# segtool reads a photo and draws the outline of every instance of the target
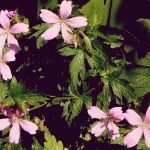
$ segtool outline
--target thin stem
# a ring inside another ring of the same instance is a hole
[[[108,17],[107,22],[107,26],[110,26],[111,17],[112,5],[112,0],[110,0],[110,4]]]

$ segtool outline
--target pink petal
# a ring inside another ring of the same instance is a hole
[[[13,117],[14,113],[13,113],[12,109],[11,109],[8,107],[4,107],[2,110],[3,114],[8,117]]]
[[[68,44],[72,43],[71,40],[72,42],[72,37],[73,39],[71,32],[72,34],[71,28],[70,30],[66,24],[61,24],[61,28],[62,36],[64,40],[64,42],[66,42]]]
[[[1,14],[0,15],[0,23],[4,29],[9,29],[10,25],[10,21],[8,17],[5,16],[7,15]]]
[[[60,17],[63,19],[65,19],[69,17],[72,11],[72,5],[71,7],[72,3],[73,2],[69,1],[63,0],[61,4],[60,5]]]
[[[122,109],[122,107],[115,107],[111,109],[110,108],[109,115],[111,115],[114,121],[118,122],[123,120],[124,119],[124,115]]]
[[[8,12],[8,10],[1,10],[0,13],[0,15],[5,15],[6,16]]]
[[[145,143],[149,149],[150,147],[150,125],[149,128],[144,128],[144,131]]]
[[[0,66],[0,73],[1,73],[4,80],[8,80],[12,78],[11,70],[10,69],[8,65],[4,63],[1,63]]]
[[[10,126],[10,124],[11,124],[9,119],[7,118],[5,119],[0,119],[0,131],[1,131]]]
[[[143,128],[140,127],[136,128],[125,136],[124,143],[125,144],[126,144],[128,148],[134,147],[134,146],[138,144],[141,137],[143,133],[142,129]]]
[[[12,34],[8,34],[7,41],[7,42],[9,49],[15,51],[16,54],[19,50],[19,46],[18,42]]]
[[[91,133],[95,135],[94,136],[98,137],[99,136],[103,133],[106,128],[106,124],[103,122],[98,122],[93,128],[92,126]]]
[[[36,134],[36,130],[38,130],[38,128],[36,124],[26,120],[22,120],[21,118],[20,123],[21,127],[27,132],[30,134]]]
[[[93,118],[97,119],[101,119],[106,117],[107,115],[101,110],[97,107],[96,106],[92,106],[88,111],[88,113],[91,117],[93,120]]]
[[[66,24],[67,24],[72,27],[77,28],[78,28],[82,27],[87,26],[87,18],[80,16],[72,18],[66,20]]]
[[[124,113],[124,116],[127,121],[132,125],[140,125],[142,123],[142,119],[141,118],[136,112],[131,109],[129,109],[125,112],[127,113]]]
[[[2,51],[6,41],[7,36],[8,35],[4,33],[5,31],[4,30],[0,28],[0,56],[2,53]]]
[[[10,28],[10,32],[13,34],[24,33],[29,31],[29,25],[22,23],[18,23],[14,25]]]
[[[150,105],[149,108],[147,110],[144,120],[144,122],[150,123]]]
[[[50,11],[45,9],[41,9],[40,17],[43,21],[51,24],[52,22],[52,24],[55,23],[56,23],[60,20],[58,16],[52,12]]]
[[[60,25],[61,24],[57,23],[55,24],[50,28],[45,31],[41,36],[44,40],[52,40],[53,39],[59,34],[60,30]]]
[[[9,136],[9,142],[11,143],[18,144],[19,143],[20,135],[20,128],[19,123],[17,120],[14,124],[13,122],[13,125],[10,131]]]
[[[16,111],[16,115],[20,117],[21,117],[25,115],[21,108],[19,106]]]
[[[6,62],[8,62],[15,61],[16,57],[15,59],[15,54],[17,54],[13,51],[11,50],[7,52],[6,52],[3,57],[3,61]]]
[[[119,129],[113,122],[109,122],[107,127],[108,127],[109,132],[109,136],[114,140],[119,137],[120,137]]]

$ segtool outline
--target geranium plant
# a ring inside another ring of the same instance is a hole
[[[121,21],[117,20],[124,3],[122,1],[104,0],[88,0],[84,2],[78,1],[64,0],[60,1],[56,0],[38,0],[35,2],[23,2],[21,5],[17,0],[15,9],[3,8],[0,12],[0,109],[1,113],[0,124],[0,149],[22,150],[24,149],[43,150],[80,150],[85,149],[89,150],[106,149],[125,149],[132,148],[145,150],[150,148],[150,102],[149,98],[150,90],[150,52],[149,28],[150,20],[147,18],[140,18],[142,15],[134,21],[135,30],[130,28],[124,19]],[[26,13],[26,7],[30,4],[31,14]],[[149,4],[149,0],[145,0],[145,4]],[[137,33],[141,31],[141,37]]]

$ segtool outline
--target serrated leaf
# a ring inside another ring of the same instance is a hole
[[[110,82],[110,84],[114,93],[116,96],[117,97],[121,100],[123,96],[127,98],[125,99],[127,99],[129,103],[133,101],[132,100],[138,99],[137,98],[136,94],[133,88],[124,82],[118,79],[112,79]]]
[[[97,101],[96,106],[100,108],[105,111],[108,111],[110,102],[111,102],[111,93],[108,85],[105,85],[103,88],[103,89],[99,94],[97,98]]]
[[[65,56],[69,56],[76,55],[77,54],[77,50],[75,49],[73,49],[69,47],[65,47],[58,50],[58,51],[60,55]]]
[[[57,142],[56,137],[53,135],[51,135],[48,129],[49,128],[44,127],[44,137],[46,141],[44,143],[44,150],[65,150],[66,149],[67,150],[67,148],[64,148],[63,143],[60,141]]]
[[[72,123],[72,121],[75,117],[79,115],[82,109],[83,103],[83,102],[80,98],[76,100],[73,104],[71,110],[71,115],[69,119],[69,121],[71,121]]]
[[[150,53],[146,53],[148,54],[143,58],[139,59],[141,58],[138,58],[138,56],[135,56],[135,63],[142,66],[150,67]]]
[[[129,85],[134,88],[135,92],[138,97],[139,98],[149,93],[150,93],[150,68],[143,68],[139,67],[141,68],[130,69],[124,72],[123,73],[121,77],[122,78],[126,80],[130,83]]]
[[[92,98],[91,97],[86,95],[82,95],[81,98],[87,109],[91,109],[90,108],[92,105]]]
[[[85,71],[84,56],[84,52],[82,50],[78,50],[77,54],[75,56],[71,62],[69,68],[70,75],[71,79],[71,83],[74,89],[77,90],[77,87],[78,85],[81,78],[83,80],[85,76]],[[80,76],[80,79],[79,78]]]

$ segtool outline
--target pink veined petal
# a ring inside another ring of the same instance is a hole
[[[71,1],[63,0],[61,4],[60,5],[60,17],[63,19],[65,19],[69,17],[72,11],[72,2]]]
[[[88,111],[88,113],[91,117],[93,120],[93,118],[97,119],[101,119],[106,117],[107,115],[101,110],[97,107],[96,106],[92,106]]]
[[[127,113],[124,113],[124,116],[127,121],[132,125],[140,125],[142,123],[142,119],[141,118],[136,112],[131,109],[129,109],[125,112]]]
[[[144,128],[144,131],[145,143],[149,149],[150,147],[150,126],[149,124],[149,128]]]
[[[107,127],[108,127],[109,132],[109,136],[114,140],[119,137],[120,137],[119,129],[113,122],[109,122]]]
[[[136,128],[125,136],[124,140],[124,144],[126,144],[128,148],[134,147],[134,146],[138,144],[140,139],[142,136],[143,132],[141,127],[137,127],[139,128]]]
[[[41,9],[40,17],[44,22],[49,23],[51,24],[56,23],[60,20],[58,16],[52,12],[48,10],[44,9]]]
[[[25,115],[20,107],[18,107],[16,111],[16,115],[20,117],[24,116]]]
[[[3,118],[5,119],[0,119],[0,131],[1,131],[10,126],[10,124],[11,124],[9,119],[7,118]]]
[[[53,39],[59,34],[60,30],[60,25],[61,24],[57,23],[55,24],[44,32],[41,36],[44,40],[52,40]]]
[[[24,31],[24,33],[29,31],[29,25],[22,23],[18,23],[14,25],[10,28],[10,32],[13,34],[23,33]]]
[[[2,110],[3,114],[8,117],[13,117],[14,113],[13,113],[12,109],[11,109],[8,107],[4,107]]]
[[[8,10],[1,10],[0,13],[0,15],[5,15],[6,16],[8,12]]]
[[[0,66],[0,73],[1,73],[4,80],[8,80],[12,78],[11,70],[10,69],[8,65],[4,63],[1,63]]]
[[[109,115],[111,115],[114,121],[118,122],[123,120],[124,119],[124,115],[122,109],[122,107],[113,107],[115,108],[111,108],[109,111]]]
[[[10,25],[10,21],[8,17],[4,14],[0,14],[0,23],[4,29],[9,29]]]
[[[12,34],[8,34],[7,41],[7,42],[9,49],[15,51],[16,54],[19,50],[19,43],[18,42]]]
[[[3,57],[3,61],[5,62],[9,62],[14,61],[16,60],[15,55],[16,54],[13,50],[9,50],[11,51],[6,52]]]
[[[14,124],[13,122],[13,125],[10,131],[9,136],[9,142],[11,143],[18,144],[19,143],[20,135],[20,128],[19,123],[17,120]]]
[[[98,122],[98,124],[97,122],[95,126],[91,128],[91,133],[95,135],[94,136],[98,137],[99,136],[103,133],[106,128],[106,124],[103,122]]]
[[[80,16],[72,18],[66,20],[66,24],[67,24],[72,27],[77,28],[78,28],[82,27],[87,26],[87,18],[85,17]]]
[[[7,36],[4,32],[2,33],[3,30],[0,28],[0,55],[2,55],[2,51],[6,41]]]
[[[69,44],[71,42],[72,38],[72,34],[70,33],[72,33],[71,29],[69,29],[67,25],[63,23],[62,25],[61,23],[61,28],[62,36],[64,40],[64,42],[68,43]]]
[[[21,127],[27,132],[30,134],[36,134],[36,132],[38,129],[37,125],[34,123],[30,121],[24,120],[21,119],[20,122]]]
[[[150,123],[150,106],[149,106],[146,112],[145,119],[144,117],[144,122]]]

